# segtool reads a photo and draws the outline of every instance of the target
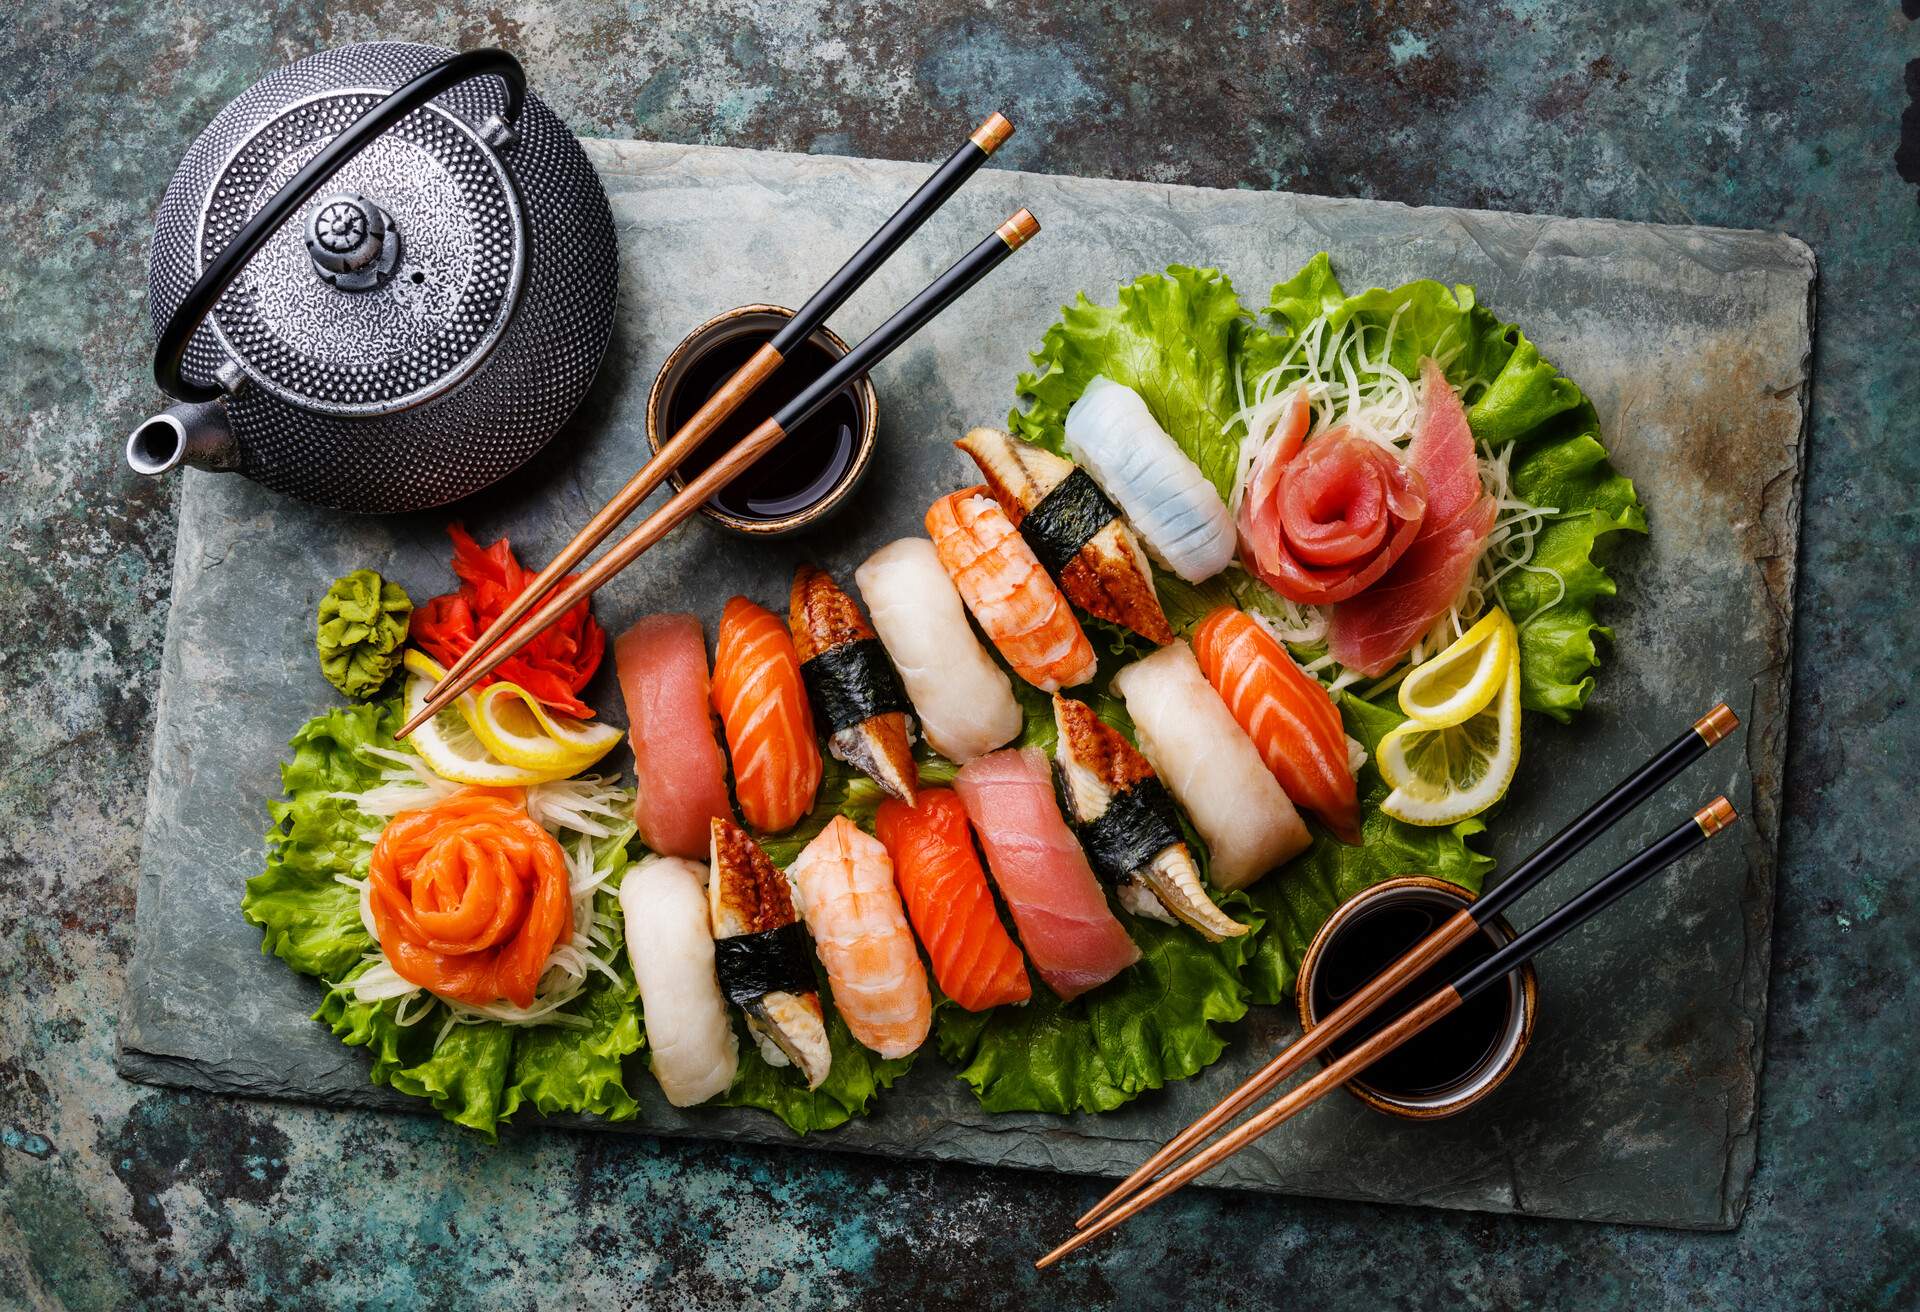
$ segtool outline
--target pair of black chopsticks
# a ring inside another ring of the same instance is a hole
[[[1738,727],[1737,717],[1721,703],[1529,856],[1498,886],[1446,921],[1149,1159],[1077,1221],[1075,1235],[1037,1261],[1046,1268],[1223,1161],[1496,982],[1732,823],[1737,816],[1725,797],[1716,800],[1413,1007],[1401,1017],[1199,1152],[1192,1150],[1232,1118],[1342,1036],[1665,785]]]
[[[443,676],[422,707],[395,735],[404,739],[650,547],[847,386],[863,376],[1039,231],[1039,223],[1023,207],[858,345],[671,498],[570,584],[561,579],[633,512],[781,363],[790,350],[802,343],[1013,134],[1013,124],[996,111],[936,171],[660,449],[505,609]]]

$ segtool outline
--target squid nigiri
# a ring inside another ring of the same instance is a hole
[[[738,1067],[737,1041],[715,973],[715,954],[707,903],[706,872],[698,862],[659,856],[626,872],[618,894],[624,922],[627,950],[638,984],[648,1042],[649,1064],[669,1102],[682,1108],[704,1102],[729,1088]]]
[[[747,824],[766,833],[791,828],[811,808],[824,770],[815,737],[813,722],[795,649],[786,629],[772,613],[741,596],[727,602],[717,638],[712,691],[713,703],[722,720],[735,775],[735,792]]]
[[[1146,555],[1114,505],[1085,471],[1066,459],[992,428],[973,428],[955,444],[975,461],[996,500],[1072,603],[1093,616],[1124,626],[1160,646],[1174,636],[1159,602]]]
[[[1206,893],[1170,797],[1146,760],[1120,733],[1101,721],[1090,705],[1055,694],[1053,706],[1058,736],[1055,763],[1063,805],[1097,873],[1114,886],[1121,903],[1136,914],[1178,920],[1214,942],[1246,933],[1247,927],[1221,911]]]
[[[836,1007],[856,1040],[885,1058],[899,1058],[917,1049],[929,1033],[931,994],[894,883],[891,862],[883,845],[837,814],[800,854],[789,871],[806,922],[828,974]]]
[[[928,743],[943,756],[962,764],[1010,741],[1020,732],[1024,721],[1009,678],[982,647],[969,624],[962,599],[940,563],[938,553],[927,539],[906,537],[879,549],[856,570],[855,578],[880,639],[901,678]]]
[[[1064,424],[1069,452],[1119,505],[1151,554],[1187,582],[1198,583],[1220,572],[1232,560],[1237,540],[1233,520],[1215,487],[1158,423],[1140,396],[1130,388],[1102,376],[1094,378],[1070,409]]]
[[[974,617],[1008,662],[1022,678],[1047,693],[1088,681],[1095,673],[1096,657],[1067,600],[1004,513],[983,487],[972,487],[945,496],[931,506],[924,521],[942,563]]]
[[[909,918],[931,962],[935,978],[943,992],[965,1010],[976,1011],[1007,1003],[1024,1003],[1030,998],[1030,984],[1021,952],[1002,925],[975,850],[963,804],[952,790],[924,789],[913,807],[891,799],[879,804],[875,832],[888,851]]]
[[[1038,747],[1000,750],[969,763],[960,770],[954,784],[979,835],[995,881],[1010,909],[1028,958],[1051,990],[1068,1001],[1107,981],[1140,958],[1138,948],[1113,914],[1082,850],[1059,813],[1045,753]]]
[[[1356,779],[1350,769],[1347,739],[1339,713],[1324,688],[1296,664],[1281,644],[1250,616],[1230,606],[1210,613],[1193,633],[1193,648],[1201,669],[1295,805],[1315,812],[1343,842],[1361,843]]]
[[[911,751],[912,720],[906,712],[910,704],[881,642],[856,603],[825,571],[804,562],[796,570],[791,587],[789,621],[804,683],[817,726],[828,735],[830,752],[874,779],[888,794],[912,804],[919,775]]]
[[[831,1053],[806,934],[793,907],[787,881],[753,839],[731,819],[711,820],[711,858],[708,890],[718,982],[724,995],[742,1009],[764,1059],[772,1066],[795,1065],[810,1088],[817,1088],[830,1072]]]
[[[1295,809],[1223,701],[1205,679],[1190,647],[1181,640],[1120,670],[1112,681],[1134,722],[1140,749],[1184,808],[1208,848],[1211,882],[1228,890],[1246,887],[1309,846],[1310,837]]]
[[[645,616],[621,635],[614,646],[618,676],[628,715],[636,778],[635,820],[642,842],[656,853],[693,859],[706,853],[708,820],[732,814],[725,781],[726,760],[715,737],[704,635],[699,619],[689,614]]]

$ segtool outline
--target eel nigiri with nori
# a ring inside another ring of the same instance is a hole
[[[1135,914],[1164,919],[1167,913],[1213,942],[1245,934],[1247,927],[1223,913],[1208,896],[1182,833],[1172,799],[1145,758],[1118,732],[1101,721],[1090,705],[1055,694],[1052,702],[1058,734],[1055,759],[1057,780],[1067,814],[1096,872],[1115,887],[1122,904]]]
[[[1090,615],[1121,625],[1161,646],[1174,638],[1158,599],[1146,553],[1114,504],[1086,472],[1071,461],[997,430],[983,427],[971,430],[955,444],[975,461],[991,493],[1071,602]]]
[[[805,686],[819,727],[828,735],[830,753],[872,777],[889,795],[913,805],[919,773],[912,757],[910,703],[880,640],[855,600],[824,571],[807,563],[796,568],[790,596],[790,624]]]
[[[711,822],[709,901],[718,981],[725,996],[741,1008],[764,1058],[773,1066],[795,1065],[811,1090],[818,1087],[829,1073],[832,1056],[805,931],[793,906],[787,881],[749,834],[731,819],[715,818]]]

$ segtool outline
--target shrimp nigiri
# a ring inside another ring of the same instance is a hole
[[[1018,675],[1048,693],[1089,681],[1096,671],[1096,657],[1067,600],[1000,507],[980,486],[943,496],[929,508],[924,522],[942,563],[978,623]]]
[[[748,824],[764,832],[778,832],[792,827],[811,807],[824,771],[798,658],[785,626],[772,613],[741,596],[727,602],[718,633],[712,688],[713,703],[722,720],[734,771],[736,796]]]
[[[1324,688],[1296,664],[1280,643],[1249,615],[1229,606],[1210,613],[1193,633],[1194,652],[1204,674],[1258,750],[1267,767],[1296,805],[1315,812],[1343,842],[1361,843],[1356,781],[1350,769],[1346,735],[1339,713]]]
[[[799,898],[800,908],[828,974],[836,1007],[855,1039],[884,1058],[899,1058],[916,1050],[927,1036],[931,1015],[931,995],[896,888],[887,849],[845,817],[837,814],[800,854],[788,872]]]
[[[789,621],[802,676],[817,725],[828,735],[831,754],[867,774],[890,795],[912,804],[919,774],[911,752],[912,721],[907,696],[880,640],[857,604],[825,571],[804,562],[796,570],[791,588]]]

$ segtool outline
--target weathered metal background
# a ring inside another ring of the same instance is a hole
[[[696,523],[600,594],[596,609],[610,631],[661,607],[697,609],[712,623],[731,592],[780,599],[794,559],[809,555],[843,575],[879,542],[916,531],[926,502],[971,475],[948,441],[969,425],[1004,415],[1015,375],[1060,303],[1171,262],[1218,264],[1253,305],[1316,250],[1327,249],[1350,289],[1426,276],[1471,284],[1594,397],[1618,467],[1637,480],[1654,532],[1612,553],[1621,596],[1606,615],[1620,638],[1588,713],[1570,730],[1530,719],[1522,775],[1496,827],[1496,852],[1508,862],[1716,699],[1728,699],[1747,722],[1733,749],[1716,753],[1520,910],[1521,922],[1719,790],[1755,821],[1542,962],[1543,1021],[1530,1056],[1496,1098],[1442,1125],[1401,1125],[1334,1098],[1219,1173],[1224,1184],[1321,1195],[1706,1228],[1737,1222],[1751,1173],[1772,910],[1814,259],[1805,246],[1781,235],[1524,216],[998,172],[983,173],[834,320],[856,339],[1020,203],[1042,217],[1044,235],[880,370],[882,453],[861,495],[833,526],[800,542],[747,547]],[[351,521],[277,499],[238,479],[193,475],[184,490],[141,869],[138,932],[119,1065],[131,1077],[196,1088],[386,1107],[412,1103],[366,1084],[364,1060],[307,1019],[320,989],[266,957],[236,909],[242,882],[258,868],[263,811],[288,734],[332,697],[311,660],[311,609],[333,576],[362,564],[392,572],[420,599],[448,586],[443,516]],[[620,333],[577,438],[462,513],[478,535],[510,534],[527,559],[541,559],[615,489],[645,451],[641,410],[652,372],[683,331],[716,309],[758,299],[799,300],[919,179],[919,165],[633,143],[589,142],[622,229],[624,280]],[[931,1052],[870,1118],[807,1142],[818,1147],[1112,1175],[1204,1108],[1292,1028],[1283,1012],[1256,1013],[1227,1058],[1199,1078],[1102,1117],[986,1116]],[[759,1112],[674,1112],[643,1077],[642,1131],[779,1142],[793,1137]],[[606,679],[597,702],[618,709]]]

